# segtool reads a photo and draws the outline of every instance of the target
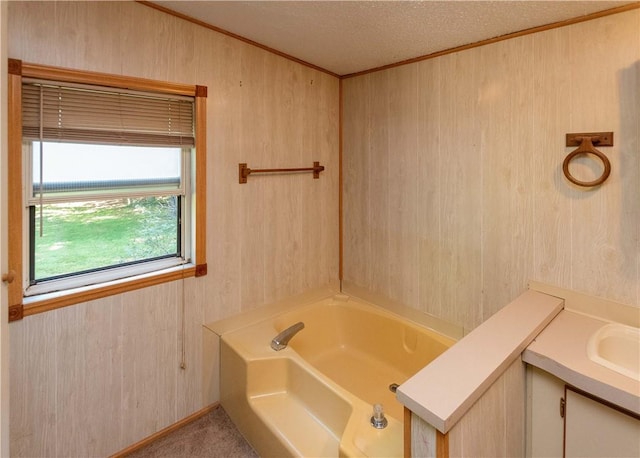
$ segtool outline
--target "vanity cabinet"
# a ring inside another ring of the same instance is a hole
[[[640,418],[635,415],[603,402],[585,393],[581,393],[567,386],[565,392],[564,419],[565,439],[564,448],[566,457],[640,457]]]
[[[540,369],[529,366],[527,380],[527,457],[640,457],[640,418],[637,414],[626,411],[581,391],[569,386],[563,381]]]

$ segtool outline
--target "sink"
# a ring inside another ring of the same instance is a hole
[[[594,362],[633,379],[640,381],[640,328],[612,323],[599,328],[590,338],[587,345],[587,355]]]

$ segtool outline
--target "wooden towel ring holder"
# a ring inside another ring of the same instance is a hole
[[[575,145],[579,141],[579,147],[568,155],[563,162],[563,172],[567,179],[578,186],[587,187],[592,187],[600,185],[609,177],[611,170],[611,165],[609,160],[604,154],[594,147],[593,143],[597,143],[606,146],[613,146],[613,133],[605,133],[604,135],[584,134],[567,134],[567,146]],[[575,157],[583,154],[589,154],[594,155],[600,159],[604,167],[603,173],[597,179],[590,181],[583,181],[579,180],[572,175],[569,170],[569,164]]]

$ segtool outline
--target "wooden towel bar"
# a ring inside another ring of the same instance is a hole
[[[276,173],[299,172],[313,172],[313,179],[319,179],[319,173],[325,170],[325,167],[320,165],[321,164],[317,161],[313,163],[313,167],[301,168],[288,168],[266,169],[252,169],[248,168],[246,163],[239,163],[239,183],[243,184],[247,183],[247,179],[250,174],[261,173]]]

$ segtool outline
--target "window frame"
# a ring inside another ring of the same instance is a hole
[[[77,70],[27,63],[14,59],[9,59],[8,70],[8,197],[8,249],[9,271],[13,278],[9,285],[9,321],[15,321],[27,316],[71,305],[184,278],[205,276],[207,272],[206,253],[206,110],[207,86],[180,84],[140,78]],[[191,187],[193,211],[192,217],[191,262],[183,265],[112,281],[57,292],[26,297],[24,284],[26,260],[25,253],[28,249],[28,240],[24,241],[23,200],[24,186],[22,124],[22,77],[49,80],[65,83],[79,83],[167,94],[191,96],[195,98],[195,155],[192,159],[195,166],[194,176],[195,184]]]

